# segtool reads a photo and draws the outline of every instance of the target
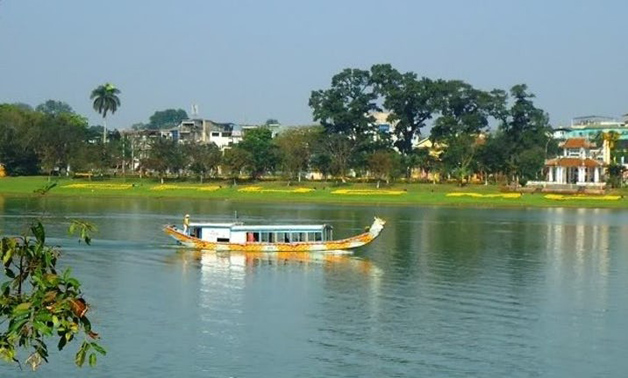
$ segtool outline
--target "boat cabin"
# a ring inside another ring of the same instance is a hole
[[[241,244],[248,243],[284,243],[307,242],[321,242],[333,240],[333,230],[331,226],[325,224],[321,225],[246,225],[239,223],[190,223],[189,230],[190,235],[205,241],[214,242],[237,243]]]

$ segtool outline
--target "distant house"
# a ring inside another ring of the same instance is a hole
[[[546,176],[545,184],[574,184],[582,186],[604,186],[604,173],[603,148],[598,147],[584,138],[569,138],[558,146],[562,150],[562,154],[552,159],[546,160],[544,169]]]
[[[201,143],[203,144],[214,143],[222,150],[241,141],[243,135],[241,126],[233,123],[221,123],[209,120],[199,119],[189,119],[180,122],[176,127],[168,130],[170,138],[180,143]]]

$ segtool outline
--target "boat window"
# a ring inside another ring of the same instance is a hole
[[[247,232],[247,242],[259,242],[260,240],[260,233],[258,232]]]
[[[266,243],[270,241],[269,238],[270,234],[267,232],[262,232],[261,235],[261,242],[266,242]]]
[[[289,243],[290,241],[289,233],[283,232],[277,232],[277,241],[280,242]]]
[[[310,242],[317,241],[321,241],[322,239],[322,233],[320,232],[309,232],[308,235],[308,239],[306,239]]]
[[[294,242],[302,242],[306,241],[306,233],[304,232],[293,232],[291,235],[291,241]]]

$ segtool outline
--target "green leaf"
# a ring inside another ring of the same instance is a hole
[[[3,258],[3,262],[6,267],[10,262],[14,252],[14,248],[8,248]]]
[[[25,303],[21,303],[14,308],[13,313],[16,314],[26,312],[30,309],[31,305],[31,303],[29,302],[23,302]]]
[[[87,352],[90,347],[90,346],[87,342],[83,342],[81,346],[77,352],[75,358],[75,364],[80,367],[82,367],[85,361],[85,357]]]
[[[13,279],[16,277],[15,273],[10,269],[9,268],[5,268],[5,274],[8,278]]]
[[[68,267],[63,273],[62,279],[67,281],[71,276],[71,271],[72,271],[71,267]]]
[[[99,353],[103,355],[106,355],[107,353],[105,349],[97,343],[93,342],[91,344],[93,349],[97,351]]]
[[[37,321],[33,323],[33,327],[43,334],[47,336],[51,336],[52,334],[52,328],[49,327],[45,324]]]
[[[3,296],[8,296],[10,292],[10,287],[12,283],[12,281],[5,281],[0,288],[1,291]]]
[[[58,347],[58,350],[62,350],[64,348],[67,343],[67,339],[66,339],[65,335],[62,335],[59,340],[57,347]]]
[[[69,278],[66,282],[67,282],[67,284],[77,289],[80,288],[80,283],[77,279],[73,278]]]
[[[89,357],[89,363],[90,367],[92,367],[96,366],[97,361],[97,357],[95,353],[91,353]]]
[[[45,241],[45,231],[43,225],[38,220],[32,227],[31,225],[31,230],[33,234],[36,238],[38,242],[43,244]]]
[[[91,223],[79,220],[73,220],[68,230],[69,234],[73,234],[78,231],[82,240],[88,245],[90,245],[92,239],[90,233],[97,231],[96,227]]]
[[[16,333],[20,331],[21,331],[22,327],[29,321],[28,317],[24,317],[26,318],[17,319],[19,318],[13,318],[10,323],[9,325],[8,332],[11,333]]]

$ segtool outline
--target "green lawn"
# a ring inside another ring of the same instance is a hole
[[[372,183],[336,184],[332,182],[308,182],[288,184],[284,182],[259,182],[253,183],[243,182],[233,186],[231,181],[219,181],[206,183],[169,181],[162,185],[151,179],[127,179],[117,178],[104,180],[68,179],[53,179],[57,184],[48,195],[87,197],[149,197],[162,198],[166,197],[220,199],[227,199],[239,201],[250,201],[339,203],[409,205],[471,206],[478,207],[558,207],[617,208],[628,207],[628,201],[624,198],[625,190],[609,193],[622,198],[609,200],[607,196],[593,196],[581,197],[565,196],[560,199],[550,199],[544,194],[537,193],[531,194],[501,193],[499,187],[494,185],[470,185],[462,187],[452,184],[408,184],[384,185],[379,189]],[[0,177],[0,194],[9,195],[34,195],[34,191],[49,184],[48,177]],[[452,196],[455,192],[463,196]]]

